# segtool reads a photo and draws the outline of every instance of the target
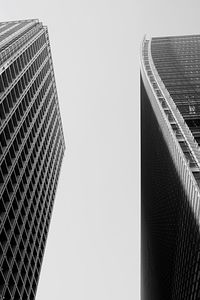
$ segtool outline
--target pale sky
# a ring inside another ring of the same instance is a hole
[[[23,0],[1,1],[0,21],[37,18],[48,26],[54,65],[59,100],[65,135],[66,150],[56,196],[47,244],[37,294],[36,300],[126,300],[139,299],[140,280],[139,275],[140,262],[139,258],[140,246],[139,149],[139,50],[142,38],[145,33],[154,36],[200,33],[199,1],[163,1],[153,0],[149,1],[109,0],[62,0],[52,1],[42,0],[28,1]]]

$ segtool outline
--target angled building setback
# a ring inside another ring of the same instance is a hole
[[[36,292],[49,226],[61,165],[65,149],[64,138],[59,108],[52,61],[47,27],[37,20],[24,20],[0,23],[0,299],[8,300],[12,299],[16,300],[35,299]]]
[[[191,35],[189,36],[181,36],[154,38],[144,38],[141,49],[141,154],[142,158],[141,167],[141,182],[142,186],[141,195],[141,228],[142,236],[141,243],[142,265],[141,292],[143,300],[171,299],[175,300],[200,299],[200,35]]]

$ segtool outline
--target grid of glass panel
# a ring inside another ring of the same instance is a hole
[[[200,73],[200,35],[194,36],[177,37],[157,38],[153,38],[151,43],[152,55],[156,68],[164,84],[174,101],[180,112],[194,136],[198,144],[200,145]]]
[[[150,149],[147,146],[145,151],[151,164],[151,173],[148,184],[154,191],[149,192],[146,202],[148,209],[150,223],[147,227],[155,226],[151,233],[159,232],[155,240],[150,241],[158,246],[156,254],[157,270],[161,279],[160,284],[160,292],[167,292],[160,298],[165,299],[199,299],[200,295],[200,240],[199,227],[200,205],[199,187],[200,182],[199,171],[194,160],[194,155],[199,158],[199,149],[198,144],[194,153],[190,153],[190,149],[195,149],[190,144],[190,140],[191,132],[199,136],[199,109],[198,105],[199,97],[199,85],[198,68],[200,49],[200,36],[189,36],[185,37],[161,38],[155,38],[150,41],[144,40],[142,51],[144,65],[146,73],[142,73],[145,87],[149,97],[143,96],[150,102],[153,109],[153,119],[159,122],[159,130],[162,134],[159,140],[158,134],[153,137],[152,132],[148,141],[152,144],[152,139],[154,138],[154,147]],[[173,161],[173,165],[166,164],[169,153],[164,155],[159,153],[160,149],[163,149],[163,145],[167,146]],[[177,115],[177,111],[184,118],[182,122],[177,123],[173,116]],[[173,242],[175,246],[172,253],[171,268],[170,273],[168,267],[170,263],[170,253]],[[190,129],[186,135],[187,141],[183,135],[185,123]],[[149,123],[147,119],[151,117],[146,107],[146,118],[144,122]],[[181,182],[181,189],[178,183],[175,184],[177,173]],[[170,99],[173,99],[173,114],[169,113],[171,107]],[[150,64],[149,53],[152,53],[153,63]],[[152,127],[152,131],[155,130],[155,126],[149,124],[148,128]],[[146,127],[146,135],[145,139],[148,139],[149,134]],[[149,93],[147,81],[153,93]],[[158,81],[156,80],[157,70],[160,77]],[[198,186],[194,183],[192,173],[197,182]],[[164,235],[162,229],[165,225],[166,231]],[[156,158],[153,162],[151,155]],[[164,97],[169,93],[171,97]],[[174,165],[177,169],[174,173]],[[155,64],[156,69],[151,67]],[[152,153],[148,157],[148,152]],[[158,153],[158,155],[154,156],[154,153]],[[156,143],[158,148],[156,152]],[[169,262],[165,264],[164,260]],[[174,235],[174,239],[170,238]],[[185,161],[189,162],[187,165]]]
[[[65,148],[58,105],[56,90],[49,47],[46,37],[46,30],[42,27],[39,33],[30,28],[32,34],[15,54],[0,75],[0,299],[35,299],[35,295],[43,256],[57,183]],[[4,32],[12,34],[18,25],[9,23],[0,27],[0,37]],[[22,21],[19,28],[23,27]]]

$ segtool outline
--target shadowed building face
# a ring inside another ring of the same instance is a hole
[[[142,157],[142,225],[142,299],[197,299],[200,295],[200,261],[199,204],[200,198],[199,185],[200,163],[199,139],[200,135],[200,99],[199,95],[200,79],[199,73],[200,53],[200,36],[187,36],[181,37],[154,38],[150,40],[144,40],[141,55],[141,113]]]

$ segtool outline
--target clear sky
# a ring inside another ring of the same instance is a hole
[[[34,18],[38,18],[48,26],[60,105],[66,141],[66,151],[58,187],[48,239],[36,300],[123,300],[139,299],[140,208],[139,195],[139,53],[141,39],[145,33],[152,35],[200,34],[199,1],[117,0],[58,0],[54,1],[40,0],[31,1],[19,0],[1,1],[0,18],[3,21]]]

